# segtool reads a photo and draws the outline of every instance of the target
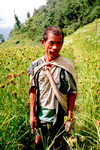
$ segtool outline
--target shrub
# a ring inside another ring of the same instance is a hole
[[[25,26],[21,26],[21,33],[23,33],[27,31],[27,27]]]
[[[73,30],[69,28],[64,28],[63,31],[65,36],[70,35],[73,33]]]
[[[93,19],[96,19],[100,17],[100,6],[95,7],[91,12],[90,15],[89,14],[86,20],[87,20],[87,23],[91,23],[91,22],[95,20]]]
[[[75,22],[77,23],[72,23],[70,27],[73,31],[76,31],[80,26],[80,22]]]
[[[21,41],[18,40],[12,43],[13,44],[17,44]]]
[[[41,42],[41,41],[43,37],[40,35],[41,36],[36,36],[38,37],[34,40],[37,42]]]

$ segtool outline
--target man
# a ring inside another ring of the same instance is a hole
[[[30,77],[31,82],[29,90],[30,104],[30,120],[29,122],[32,129],[39,127],[47,126],[48,122],[50,124],[52,131],[50,130],[52,138],[53,138],[64,122],[64,116],[66,116],[70,117],[70,120],[66,122],[65,123],[66,132],[70,131],[72,122],[73,122],[73,113],[77,89],[76,88],[76,78],[75,71],[73,65],[70,60],[68,60],[65,58],[59,55],[59,53],[63,45],[64,35],[62,31],[59,27],[54,26],[50,26],[45,29],[43,34],[42,45],[45,49],[45,56],[44,56],[33,62],[28,70]],[[44,131],[43,134],[45,134]]]

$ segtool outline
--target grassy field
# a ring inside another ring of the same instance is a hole
[[[99,20],[94,22],[75,32],[72,36],[68,37],[65,38],[65,48],[67,44],[67,41],[70,42],[70,45],[73,50],[75,59],[74,63],[76,67],[77,76],[78,88],[78,94],[76,104],[75,118],[76,118],[75,129],[75,133],[72,134],[77,135],[79,137],[84,137],[85,141],[80,144],[84,145],[84,149],[95,149],[99,150],[100,148],[100,18]],[[79,119],[78,121],[77,123],[77,119]]]
[[[74,114],[75,121],[74,126],[70,134],[70,137],[64,136],[65,141],[70,145],[70,149],[75,150],[100,150],[100,19],[78,30],[72,35],[65,38],[65,42],[62,49],[60,53],[65,57],[71,60],[75,67],[77,75],[78,92]],[[23,44],[11,45],[8,39],[8,42],[6,42],[0,46],[0,150],[16,150],[26,149],[28,150],[32,148],[34,149],[34,136],[31,131],[29,124],[29,100],[28,93],[29,81],[29,77],[27,74],[27,70],[30,65],[32,61],[44,55],[44,50],[42,46],[31,46],[27,45],[22,46]]]

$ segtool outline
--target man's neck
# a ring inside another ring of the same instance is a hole
[[[47,58],[45,54],[44,58],[45,62],[49,62],[53,61],[53,59],[48,57]],[[46,66],[50,69],[48,70],[50,70],[52,66],[52,64],[50,64]]]
[[[58,54],[58,57],[54,58],[49,57],[45,55],[44,58],[45,62],[50,62],[58,58],[59,56]]]

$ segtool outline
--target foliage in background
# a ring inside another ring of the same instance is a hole
[[[4,42],[4,38],[2,34],[0,34],[0,43],[3,43]]]
[[[19,30],[21,27],[21,22],[20,22],[18,17],[15,13],[14,11],[14,15],[15,21],[16,22],[14,28],[15,30]]]
[[[24,35],[22,36],[23,40],[25,38],[30,39],[37,42],[40,42],[42,38],[42,33],[44,29],[45,28],[51,25],[55,25],[60,27],[64,31],[65,35],[70,35],[80,27],[81,27],[95,20],[95,19],[100,17],[100,1],[98,0],[75,0],[77,1],[71,0],[47,0],[47,4],[44,6],[42,6],[38,9],[34,9],[34,12],[32,17],[30,17],[29,13],[27,13],[27,17],[28,19],[22,24],[17,26],[21,27],[19,28],[21,29],[16,31],[16,26],[13,28],[15,29],[10,32],[10,38],[13,38],[17,36]]]
[[[28,10],[27,14],[27,18],[30,18],[30,12]]]

